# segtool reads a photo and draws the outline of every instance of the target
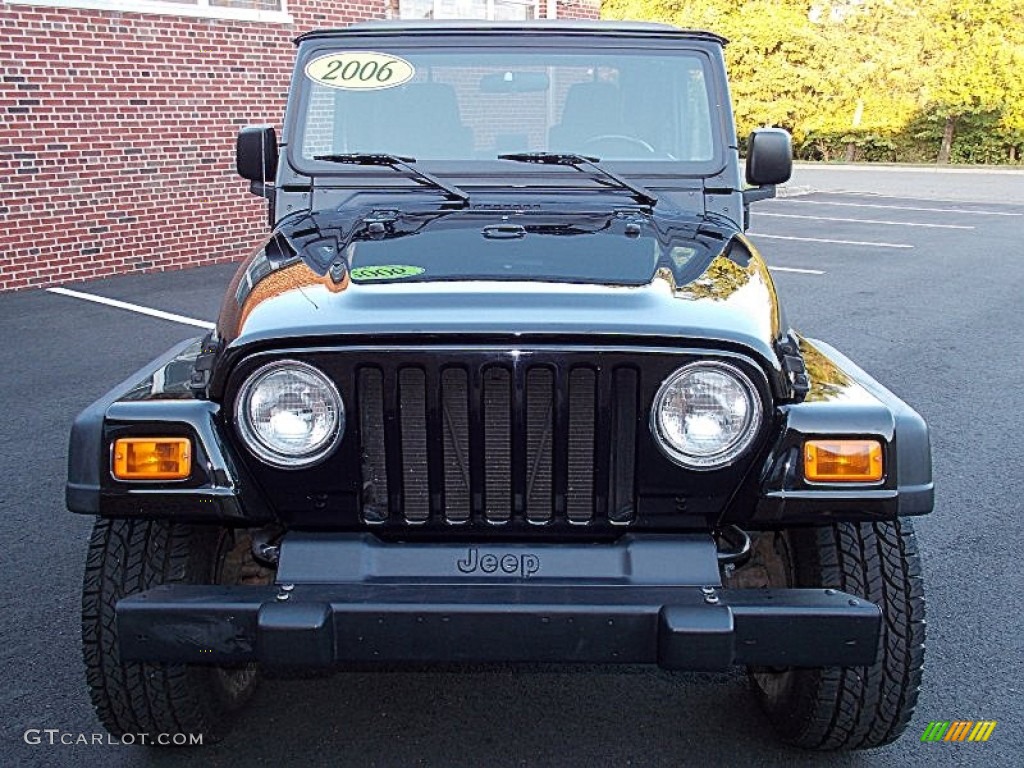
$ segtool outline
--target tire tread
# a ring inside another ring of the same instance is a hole
[[[795,670],[793,686],[786,701],[773,701],[761,695],[769,715],[783,739],[800,747],[822,750],[843,750],[873,748],[893,742],[901,735],[909,723],[918,698],[924,666],[925,610],[921,567],[916,536],[910,521],[847,523],[790,532],[796,561],[794,586],[835,588],[871,601],[883,609],[877,661],[870,666]]]
[[[89,543],[83,582],[82,611],[82,649],[91,700],[101,723],[113,734],[201,733],[210,742],[220,735],[222,716],[210,679],[210,670],[177,664],[122,662],[119,656],[115,611],[117,600],[160,584],[202,583],[211,577],[209,569],[216,552],[217,531],[210,529],[160,521],[99,518],[96,522]]]

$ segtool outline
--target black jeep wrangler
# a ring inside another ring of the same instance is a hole
[[[272,234],[237,270],[213,333],[175,347],[83,412],[72,427],[67,502],[72,511],[97,516],[84,576],[83,637],[88,683],[101,721],[112,732],[200,732],[212,740],[255,689],[258,669],[442,662],[653,664],[668,669],[748,668],[752,688],[785,741],[813,749],[865,748],[890,743],[906,728],[919,691],[924,653],[924,605],[917,545],[908,516],[928,513],[933,502],[928,430],[916,413],[833,348],[789,329],[766,264],[744,233],[747,206],[790,178],[791,152],[787,133],[766,128],[750,135],[743,181],[719,36],[649,24],[370,23],[302,35],[280,139],[271,127],[244,128],[238,139],[237,169],[269,203]]]

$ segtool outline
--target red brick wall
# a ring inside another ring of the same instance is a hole
[[[265,230],[265,201],[248,194],[247,183],[235,176],[233,150],[238,127],[268,121],[280,125],[294,50],[292,39],[302,31],[384,16],[384,0],[293,0],[288,5],[294,25],[2,4],[0,15],[0,290],[49,285],[131,271],[158,270],[237,260],[251,249]],[[559,2],[559,16],[596,18],[598,5],[591,0]]]
[[[600,0],[558,0],[557,11],[558,18],[571,19],[597,19],[600,15]]]
[[[264,201],[247,193],[247,184],[234,174],[233,147],[238,127],[251,123],[280,123],[294,50],[291,38],[307,29],[348,23],[383,11],[383,3],[372,0],[296,0],[289,9],[296,22],[292,25],[10,5],[0,6],[0,109],[4,114],[0,128],[0,290],[57,283],[127,271],[189,266],[237,259],[253,247],[265,225]]]

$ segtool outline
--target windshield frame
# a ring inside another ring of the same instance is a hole
[[[398,56],[441,51],[462,54],[477,52],[521,54],[533,49],[540,53],[578,55],[679,55],[699,58],[707,85],[713,153],[708,161],[632,160],[606,160],[601,165],[623,176],[663,181],[705,179],[722,174],[729,166],[730,158],[735,155],[735,137],[728,91],[721,62],[721,47],[717,42],[677,37],[624,38],[593,33],[582,39],[579,35],[561,35],[554,31],[529,36],[528,40],[490,34],[442,35],[417,34],[360,36],[356,34],[311,38],[300,44],[288,102],[282,142],[289,169],[299,177],[314,177],[320,186],[371,187],[389,177],[386,187],[394,183],[393,170],[381,168],[341,166],[304,157],[301,152],[307,108],[312,89],[304,73],[307,62],[319,56],[344,50],[381,50]],[[417,165],[441,177],[493,183],[495,179],[530,186],[531,180],[548,188],[593,188],[596,182],[571,167],[527,165],[500,160],[474,158],[463,160],[417,159]],[[300,180],[280,179],[287,184]]]

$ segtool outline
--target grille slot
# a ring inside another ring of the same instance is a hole
[[[634,520],[634,492],[636,461],[635,450],[637,430],[637,415],[639,411],[637,400],[637,371],[623,368],[616,371],[614,376],[613,411],[610,442],[612,451],[608,517],[613,524],[624,525]]]
[[[569,395],[568,399],[569,413],[568,462],[566,512],[571,523],[588,523],[593,515],[594,447],[595,415],[595,391],[596,375],[592,369],[579,367],[572,370],[569,377]]]
[[[480,523],[505,526],[628,524],[634,520],[635,447],[638,430],[638,372],[625,367],[603,369],[588,364],[561,367],[556,361],[519,366],[491,361],[484,364],[361,366],[356,380],[362,464],[362,517],[367,524],[447,526]]]
[[[359,373],[357,389],[362,466],[362,516],[366,523],[380,523],[386,521],[388,516],[388,483],[384,428],[383,399],[383,376],[381,370],[364,368]]]
[[[511,374],[506,368],[488,367],[483,376],[485,483],[484,504],[485,519],[493,523],[505,523],[511,518],[511,466],[512,462],[511,417]]]
[[[441,379],[443,428],[444,515],[450,523],[464,523],[470,519],[470,466],[468,391],[468,379],[466,371],[461,369],[448,368],[443,371]]]
[[[429,519],[429,485],[427,443],[425,378],[422,370],[407,367],[400,370],[399,378],[399,409],[401,432],[401,446],[404,499],[404,517],[408,523],[423,523]]]
[[[543,523],[551,520],[553,512],[552,460],[553,428],[553,372],[546,368],[533,368],[527,373],[525,398],[526,416],[526,469],[527,473],[526,502],[526,518],[533,523]]]

